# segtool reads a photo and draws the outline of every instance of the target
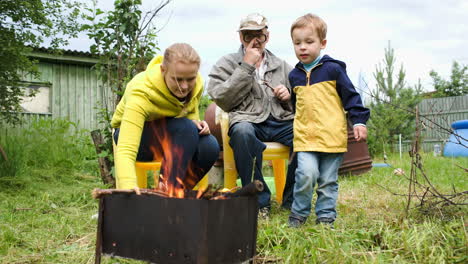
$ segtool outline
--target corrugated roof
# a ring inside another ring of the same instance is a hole
[[[63,49],[59,49],[62,53],[64,55],[78,56],[91,57],[96,58],[97,56],[92,54],[91,52],[87,52],[75,50]],[[38,48],[33,48],[33,50],[39,52],[43,52],[51,54],[55,54],[57,50],[56,50],[49,48],[44,47],[40,47]]]
[[[28,56],[39,59],[39,60],[44,61],[59,62],[63,62],[75,64],[83,64],[92,65],[96,64],[99,60],[99,56],[88,52],[79,51],[75,50],[59,49],[58,50],[44,47],[37,48],[33,48],[32,52],[28,54]]]

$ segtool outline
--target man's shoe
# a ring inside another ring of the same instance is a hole
[[[307,218],[291,213],[288,219],[288,223],[289,227],[294,228],[298,228],[300,227],[306,222]]]
[[[331,228],[332,230],[334,227],[334,223],[335,219],[327,217],[320,217],[316,219],[316,224],[320,224],[325,225]]]

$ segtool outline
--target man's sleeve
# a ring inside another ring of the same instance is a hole
[[[222,57],[213,67],[209,76],[210,80],[207,88],[207,92],[219,107],[225,111],[229,112],[241,103],[251,93],[254,81],[254,75],[255,67],[244,62],[237,64],[233,61],[229,61],[226,57]]]

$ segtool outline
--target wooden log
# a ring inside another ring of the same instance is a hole
[[[135,193],[135,189],[99,189],[97,188],[92,191],[92,194],[93,198],[98,199],[104,195],[110,195],[116,193]],[[155,195],[163,197],[168,197],[168,194],[164,192],[158,190],[150,189],[139,189],[140,193],[143,194]]]
[[[255,180],[242,188],[233,193],[228,193],[222,194],[226,197],[233,197],[246,196],[250,196],[255,195],[260,192],[263,191],[264,187],[262,182],[258,180]]]

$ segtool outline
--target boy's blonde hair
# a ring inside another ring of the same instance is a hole
[[[200,58],[198,54],[192,46],[186,43],[175,43],[170,46],[165,50],[164,54],[163,65],[167,68],[171,63],[179,61],[187,63],[194,63],[200,66]]]
[[[312,26],[316,31],[318,36],[320,40],[322,40],[326,39],[327,29],[327,25],[324,20],[320,18],[320,17],[314,14],[309,13],[305,15],[300,17],[292,24],[290,32],[292,38],[292,33],[294,29],[299,28],[307,27],[308,26]]]

